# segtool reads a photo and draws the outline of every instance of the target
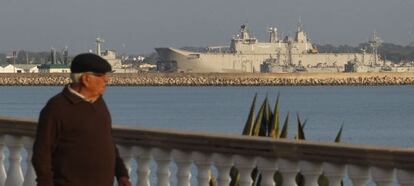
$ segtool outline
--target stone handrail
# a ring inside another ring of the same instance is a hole
[[[322,173],[328,178],[330,185],[340,185],[342,179],[348,176],[355,186],[366,185],[369,179],[378,185],[390,185],[395,182],[403,186],[414,185],[414,149],[365,145],[342,144],[325,142],[303,141],[232,135],[176,131],[168,129],[147,129],[116,126],[113,130],[114,139],[119,148],[121,156],[124,160],[132,176],[137,178],[134,185],[151,185],[150,176],[152,169],[150,162],[155,162],[157,166],[156,173],[157,185],[170,185],[172,178],[170,164],[174,162],[177,166],[176,175],[177,185],[191,185],[192,165],[197,166],[197,185],[208,185],[211,177],[211,167],[215,166],[217,170],[217,185],[229,185],[231,180],[229,173],[232,165],[240,171],[240,186],[251,186],[252,181],[250,174],[256,166],[262,175],[262,185],[271,186],[275,185],[273,178],[274,172],[279,171],[283,177],[283,185],[294,186],[296,174],[300,172],[305,178],[305,186],[317,185],[318,178]],[[6,146],[9,150],[9,159],[10,165],[7,172],[3,161],[0,162],[0,185],[26,186],[35,185],[35,175],[30,163],[25,174],[22,173],[21,162],[22,156],[20,151],[24,148],[30,155],[36,125],[36,121],[2,117],[0,121],[0,148],[1,153]],[[133,161],[137,162],[136,170],[131,166]],[[2,153],[0,158],[4,157]]]

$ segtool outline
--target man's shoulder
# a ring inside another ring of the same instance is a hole
[[[45,106],[45,108],[52,108],[57,107],[57,108],[62,106],[68,103],[68,102],[63,93],[64,92],[61,92],[57,94],[50,98]]]
[[[66,107],[65,99],[62,93],[59,93],[54,96],[50,98],[42,109],[40,113],[40,118],[47,117],[60,117],[63,109]]]

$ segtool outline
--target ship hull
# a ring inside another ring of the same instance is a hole
[[[261,66],[265,60],[276,56],[276,54],[247,54],[225,53],[209,53],[193,52],[172,48],[155,48],[158,54],[162,63],[171,63],[174,67],[173,71],[180,72],[206,73],[211,72],[218,72],[222,73],[231,72],[261,72]],[[349,61],[353,59],[361,60],[373,58],[372,54],[346,53],[339,54],[337,53],[319,53],[317,54],[309,54],[285,55],[278,56],[281,64],[289,64],[296,66],[312,67],[318,65],[322,67],[317,71],[335,72],[333,71],[343,70],[345,64]]]
[[[269,58],[269,54],[267,54],[259,55],[261,54],[249,55],[226,53],[201,53],[193,52],[171,48],[155,48],[160,58],[161,62],[166,63],[173,63],[176,67],[175,71],[180,72],[209,73],[207,72],[219,72],[223,73],[230,72],[260,72],[260,66],[265,59]]]

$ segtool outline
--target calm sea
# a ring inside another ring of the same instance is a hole
[[[278,91],[281,95],[281,107],[283,120],[288,110],[291,115],[290,136],[294,136],[296,113],[300,115],[302,120],[308,119],[305,131],[306,139],[332,141],[341,125],[344,124],[343,141],[349,143],[358,143],[414,147],[414,86],[385,86],[379,87],[345,86],[325,86],[321,87],[108,87],[104,97],[112,114],[113,124],[152,128],[168,128],[192,131],[198,131],[239,134],[242,130],[254,95],[258,92],[258,103],[262,102],[267,94],[273,107]],[[50,97],[62,90],[62,87],[0,87],[0,115],[7,116],[14,116],[37,119],[39,111]]]

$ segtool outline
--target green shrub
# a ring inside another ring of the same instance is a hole
[[[242,135],[253,136],[260,136],[273,138],[277,139],[284,138],[288,138],[289,112],[286,116],[283,125],[282,129],[280,131],[280,107],[279,102],[280,94],[277,95],[276,104],[275,102],[274,110],[271,109],[267,96],[260,107],[258,112],[255,117],[255,107],[257,98],[257,94],[255,94],[252,104],[250,108],[249,114],[242,132]],[[296,133],[294,137],[295,140],[306,140],[305,136],[304,129],[306,125],[307,121],[306,119],[303,123],[300,118],[299,114],[297,114],[297,129]],[[232,179],[230,186],[239,186],[239,174],[237,168],[232,167],[230,175]],[[256,167],[252,172],[251,176],[253,181],[252,186],[260,186],[261,178],[261,174]],[[276,170],[274,177],[275,182],[277,186],[281,186],[283,183],[283,179],[280,173]],[[320,186],[329,186],[328,180],[325,176],[321,175],[319,178],[318,182]],[[302,174],[298,173],[296,180],[298,186],[304,186],[304,178]],[[341,138],[342,133],[343,125],[342,125],[335,138],[335,142],[339,143]]]

